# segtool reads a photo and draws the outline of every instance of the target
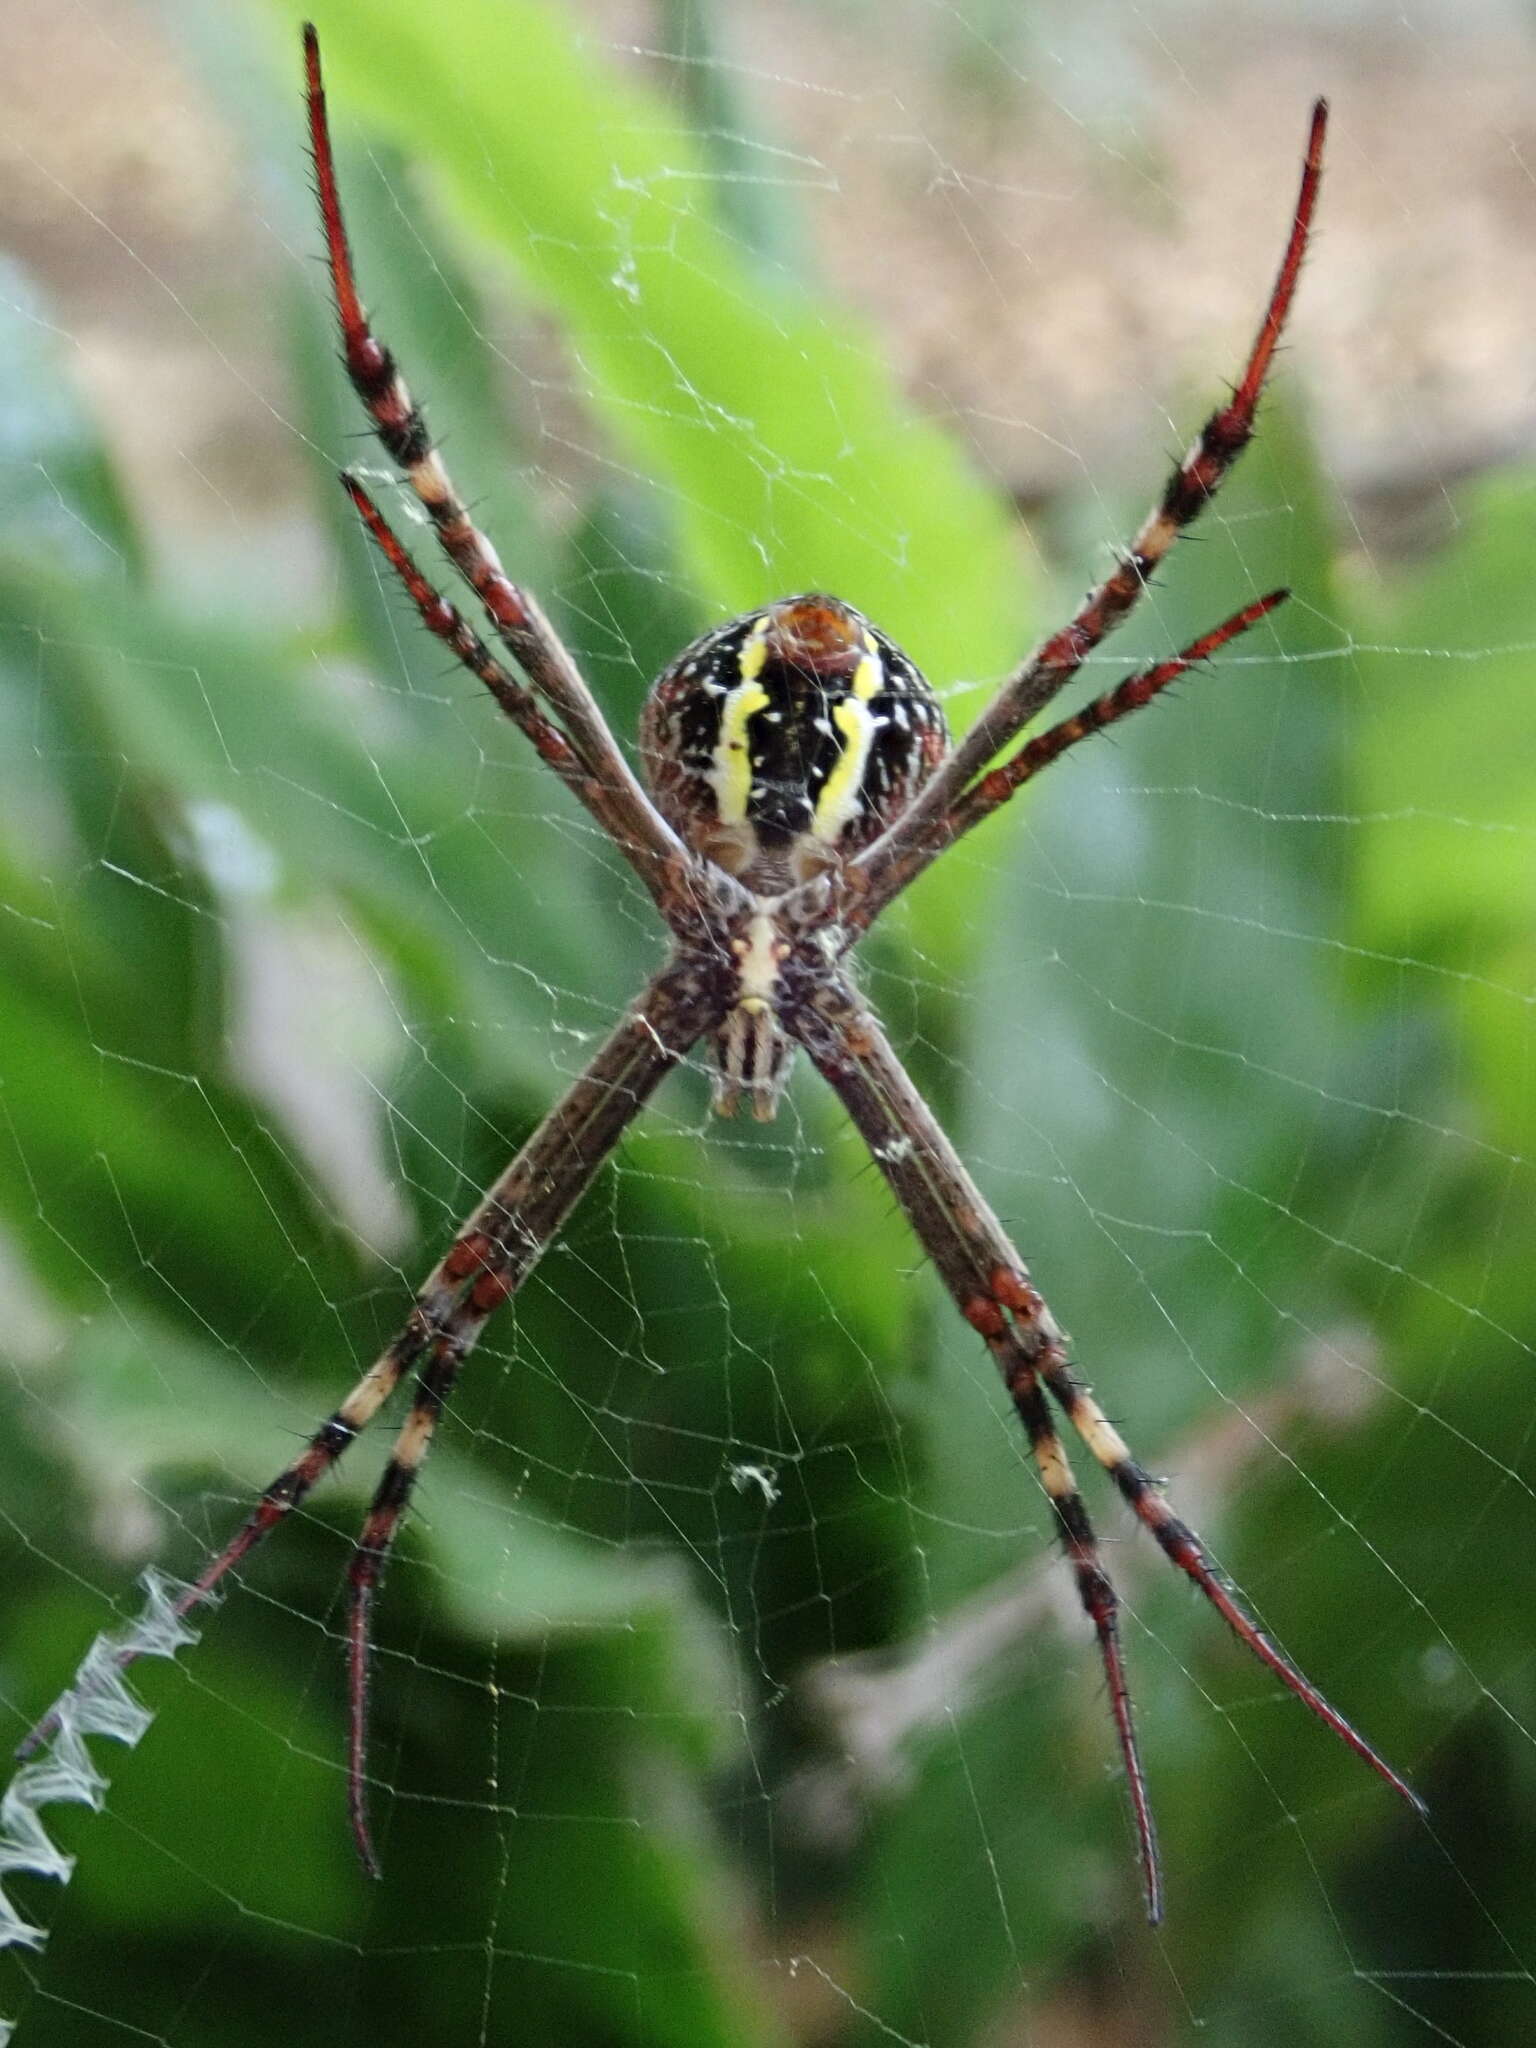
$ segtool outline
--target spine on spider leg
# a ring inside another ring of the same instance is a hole
[[[91,1643],[70,1684],[51,1709],[44,1753],[20,1766],[0,1797],[0,1881],[22,1875],[68,1883],[76,1859],[55,1847],[38,1815],[48,1805],[81,1804],[100,1811],[108,1785],[85,1744],[90,1736],[106,1737],[132,1749],[153,1720],[151,1711],[133,1695],[122,1676],[125,1666],[143,1656],[173,1658],[178,1650],[199,1640],[183,1618],[188,1587],[152,1569],[143,1574],[145,1601],[140,1613],[123,1628],[103,1632]],[[41,1949],[47,1932],[23,1918],[0,1889],[0,1948]],[[10,2037],[10,2024],[0,2019],[0,2048]]]
[[[1066,751],[1146,707],[1172,684],[1258,624],[1291,597],[1289,589],[1279,588],[1249,603],[1169,658],[1140,671],[1024,743],[1013,755],[984,775],[958,799],[943,824],[948,843],[952,843],[990,815]]]

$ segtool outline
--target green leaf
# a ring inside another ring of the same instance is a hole
[[[709,611],[726,614],[792,589],[833,589],[877,618],[941,681],[994,675],[1016,658],[1022,633],[1018,547],[1004,503],[969,475],[951,440],[907,409],[868,339],[842,311],[811,296],[794,276],[747,252],[711,207],[712,170],[667,103],[593,60],[562,13],[524,0],[462,0],[448,32],[407,0],[342,0],[317,10],[333,121],[344,137],[365,118],[432,162],[464,221],[516,267],[526,286],[559,316],[577,372],[577,387],[626,461],[649,478],[672,506],[688,571]]]

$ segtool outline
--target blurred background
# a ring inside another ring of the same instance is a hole
[[[464,1379],[380,1604],[372,1771],[384,1884],[358,1874],[346,1825],[339,1589],[388,1434],[379,1429],[247,1569],[192,1648],[134,1673],[155,1720],[136,1749],[97,1742],[101,1810],[48,1808],[72,1880],[4,1879],[48,1947],[0,1954],[0,2006],[25,2048],[384,2041],[961,2047],[1518,2041],[1536,2028],[1536,1262],[1536,584],[1536,34],[1520,6],[1067,5],[337,0],[315,9],[364,294],[512,571],[544,597],[626,736],[651,675],[697,630],[790,589],[833,588],[900,638],[963,723],[1102,568],[1242,360],[1284,241],[1312,97],[1334,105],[1319,228],[1256,447],[1084,689],[1088,693],[1282,581],[1294,602],[1171,700],[1072,756],[929,876],[867,949],[867,980],[896,1041],[1026,1254],[1107,1406],[1289,1650],[1431,1802],[1423,1826],[1256,1667],[1085,1473],[1116,1580],[1170,1893],[1165,1927],[1147,1929],[1099,1668],[1008,1405],[826,1093],[802,1074],[774,1126],[717,1123],[699,1070],[671,1081]],[[100,1635],[133,1619],[146,1564],[188,1575],[398,1325],[411,1287],[660,955],[648,903],[491,706],[424,636],[352,527],[335,468],[384,469],[339,371],[312,209],[293,8],[0,2],[0,1558],[0,1702],[18,1740]]]

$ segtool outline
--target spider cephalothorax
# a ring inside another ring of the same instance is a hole
[[[1127,549],[1066,625],[1019,665],[952,754],[936,699],[908,658],[853,608],[830,596],[798,596],[743,615],[692,644],[657,680],[642,718],[641,751],[656,801],[643,790],[571,657],[530,594],[511,581],[456,490],[401,376],[362,311],[341,211],[314,32],[305,32],[309,117],[319,199],[347,372],[374,425],[516,670],[428,582],[357,478],[342,478],[367,528],[425,623],[473,673],[636,871],[671,935],[672,953],[478,1206],[419,1290],[399,1331],[177,1601],[177,1615],[196,1605],[328,1472],[409,1373],[416,1389],[349,1566],[349,1790],[354,1831],[366,1868],[378,1872],[367,1812],[367,1695],[371,1600],[440,1415],[487,1319],[516,1292],[658,1084],[700,1043],[713,1046],[722,1110],[747,1091],[759,1116],[773,1113],[789,1052],[797,1044],[840,1098],[954,1303],[991,1352],[1022,1428],[1100,1651],[1136,1825],[1148,1913],[1160,1917],[1162,1881],[1119,1638],[1117,1601],[1054,1417],[1062,1416],[1140,1522],[1258,1660],[1413,1807],[1417,1796],[1258,1625],[1094,1399],[1021,1258],[849,978],[844,956],[903,888],[1071,746],[1147,704],[1168,684],[1263,619],[1287,593],[1259,596],[1202,637],[1026,740],[1021,732],[1135,605],[1155,570],[1244,448],[1300,271],[1319,181],[1326,108],[1316,104],[1291,231],[1258,335],[1229,401],[1212,414]],[[57,1710],[34,1731],[34,1743],[59,1724]]]

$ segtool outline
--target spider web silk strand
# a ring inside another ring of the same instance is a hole
[[[109,1782],[97,1767],[85,1743],[89,1736],[105,1736],[132,1749],[151,1724],[153,1714],[129,1689],[122,1672],[126,1664],[144,1656],[170,1658],[199,1637],[175,1609],[186,1587],[152,1568],[141,1576],[146,1601],[137,1616],[125,1626],[98,1634],[83,1657],[70,1684],[49,1712],[52,1729],[42,1754],[20,1766],[0,1797],[0,1885],[19,1873],[68,1883],[76,1859],[55,1846],[38,1814],[42,1806],[80,1803],[100,1812]],[[41,1950],[47,1939],[46,1931],[23,1918],[0,1887],[0,1949]],[[0,2016],[0,2048],[11,2040],[15,2024]]]

